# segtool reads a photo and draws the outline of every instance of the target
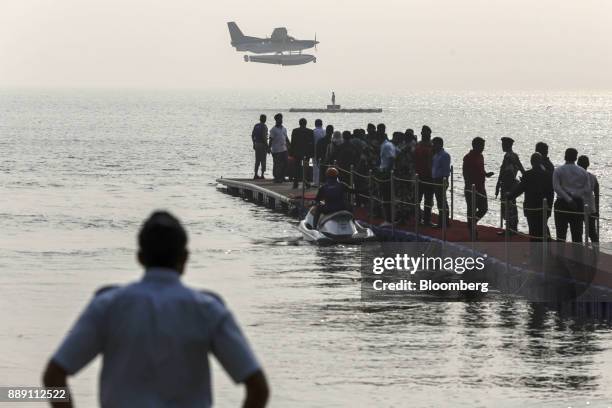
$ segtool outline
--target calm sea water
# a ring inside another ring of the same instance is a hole
[[[1,90],[0,101],[0,385],[37,385],[45,362],[98,286],[135,280],[142,274],[135,261],[135,235],[142,219],[153,209],[166,208],[176,213],[189,228],[191,258],[185,279],[190,285],[219,291],[236,313],[269,376],[273,391],[272,407],[418,406],[423,407],[538,406],[612,406],[612,329],[605,324],[568,317],[518,301],[481,304],[404,302],[371,304],[360,302],[358,247],[317,248],[300,241],[294,220],[216,191],[214,180],[220,176],[250,176],[253,168],[249,133],[260,112],[271,114],[295,106],[324,106],[328,95],[284,92],[226,92]],[[424,93],[408,95],[338,94],[338,103],[354,107],[381,106],[385,113],[372,115],[321,115],[339,129],[363,127],[369,122],[385,122],[390,131],[429,124],[445,141],[458,166],[474,135],[487,138],[486,164],[494,172],[501,161],[500,136],[512,136],[525,165],[536,141],[548,141],[553,162],[561,163],[564,149],[571,145],[591,157],[592,170],[600,179],[604,195],[611,196],[609,136],[612,130],[612,94],[476,93]],[[98,359],[71,381],[79,406],[95,406],[99,365]],[[243,394],[215,365],[215,396],[218,406],[237,406]],[[604,196],[602,217],[612,217],[612,207]],[[294,126],[300,114],[285,114],[288,127]],[[610,239],[611,231],[603,221],[603,239]],[[493,210],[486,221],[496,225],[498,216]],[[463,209],[462,197],[456,198],[458,215]]]

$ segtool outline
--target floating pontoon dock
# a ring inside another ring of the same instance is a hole
[[[594,263],[581,272],[557,276],[559,271],[544,272],[531,269],[525,269],[531,252],[532,258],[534,249],[526,237],[519,234],[509,236],[497,234],[501,229],[491,226],[477,225],[478,241],[470,243],[471,237],[465,221],[451,220],[451,225],[445,230],[419,225],[412,220],[406,224],[397,224],[393,227],[378,227],[383,220],[372,216],[367,208],[357,207],[354,212],[355,218],[369,223],[382,241],[415,241],[447,242],[458,254],[476,246],[478,251],[489,254],[492,258],[500,260],[492,272],[494,276],[494,281],[504,289],[511,288],[513,276],[525,278],[525,274],[530,274],[543,281],[567,284],[568,279],[589,288],[589,297],[595,290],[598,299],[606,299],[606,311],[612,317],[612,255],[586,247],[572,247],[595,259]],[[259,205],[295,216],[303,214],[303,210],[311,205],[316,195],[316,189],[312,188],[302,190],[302,188],[292,189],[292,182],[276,183],[269,179],[220,178],[216,180],[219,189]],[[524,251],[519,250],[507,251],[510,243],[521,245]],[[561,242],[553,252],[565,251]],[[568,265],[576,265],[572,259],[568,258]],[[433,214],[434,221],[438,218]],[[567,248],[572,248],[568,243]]]

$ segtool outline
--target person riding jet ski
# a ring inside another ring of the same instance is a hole
[[[318,189],[315,201],[317,203],[313,209],[314,214],[313,227],[316,228],[321,214],[329,214],[345,210],[350,211],[350,207],[346,204],[345,199],[346,194],[349,190],[346,186],[338,181],[338,169],[331,167],[326,170],[326,183]]]

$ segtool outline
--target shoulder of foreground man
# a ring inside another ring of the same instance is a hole
[[[196,293],[198,301],[199,300],[207,303],[212,302],[217,303],[224,307],[227,307],[222,297],[217,293],[209,290],[203,289],[191,289]]]
[[[119,285],[107,285],[99,288],[95,291],[94,296],[96,296],[96,297],[101,295],[110,293],[117,290],[121,288],[121,286]]]

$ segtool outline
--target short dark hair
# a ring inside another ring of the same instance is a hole
[[[430,127],[426,125],[424,125],[423,127],[422,125],[422,129],[421,132],[427,134],[431,135],[432,132]]]
[[[268,117],[264,114],[261,114],[260,117],[260,122],[264,123],[265,121],[266,123],[267,118]]]
[[[314,123],[315,123],[315,126],[322,126],[322,124],[323,124],[321,119],[316,119]]]
[[[548,146],[545,142],[537,142],[535,146],[535,151],[541,154],[544,156],[548,154],[549,147]]]
[[[472,146],[474,149],[484,146],[485,142],[485,141],[483,138],[479,137],[475,137],[472,141]]]
[[[586,170],[590,165],[590,161],[588,156],[584,155],[582,155],[578,157],[577,162],[578,165]]]
[[[565,161],[574,163],[577,160],[578,154],[577,150],[574,148],[567,148],[565,152]]]
[[[380,133],[384,133],[386,130],[386,125],[383,123],[379,123],[376,128],[376,131]]]
[[[156,211],[143,223],[138,236],[138,241],[140,253],[140,258],[145,267],[151,267],[155,266],[173,268],[186,256],[187,248],[186,249],[188,239],[186,231],[178,219],[166,211]]]
[[[376,131],[376,126],[372,123],[368,123],[367,126],[367,130],[368,132],[372,131]]]
[[[299,125],[302,126],[306,126],[307,122],[308,121],[304,118],[300,118],[302,119],[299,119]]]
[[[326,134],[331,135],[334,133],[334,126],[330,124],[326,126]]]
[[[440,146],[444,146],[444,142],[442,138],[440,137],[435,137],[432,139],[432,143],[435,144],[439,144]]]
[[[277,113],[274,117],[274,119],[278,121],[278,120],[283,118],[283,115],[281,113]]]

